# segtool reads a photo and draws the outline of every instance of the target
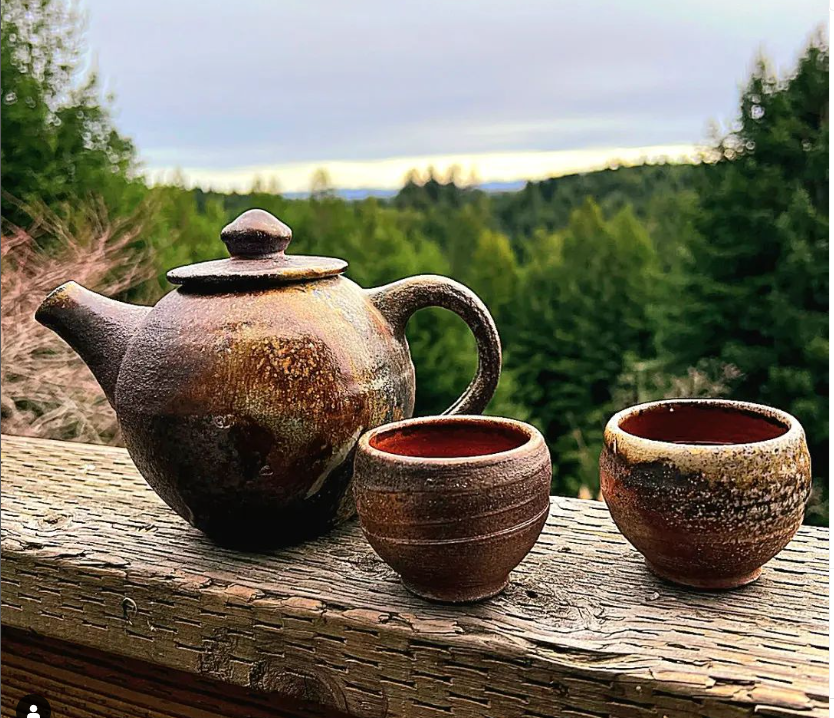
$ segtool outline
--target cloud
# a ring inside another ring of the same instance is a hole
[[[547,153],[587,149],[692,144],[704,139],[708,122],[732,120],[737,110],[738,90],[758,49],[763,49],[784,69],[795,59],[811,30],[827,16],[822,0],[705,0],[694,2],[591,0],[580,2],[469,0],[398,3],[382,0],[346,3],[341,0],[238,0],[228,3],[187,0],[84,0],[89,11],[89,43],[107,87],[115,91],[118,126],[135,140],[144,161],[152,168],[184,167],[195,173],[231,176],[245,167],[280,167],[341,162],[348,164],[427,156]]]

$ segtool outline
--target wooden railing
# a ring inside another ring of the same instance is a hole
[[[411,596],[368,546],[354,522],[317,541],[262,555],[219,549],[176,516],[145,484],[123,450],[4,436],[2,444],[2,528],[3,716],[13,716],[16,703],[26,693],[41,693],[52,703],[52,716],[265,716],[269,715],[446,716],[624,716],[828,715],[828,530],[805,527],[753,585],[725,594],[681,590],[655,579],[613,525],[603,503],[554,498],[545,531],[503,595],[470,607],[433,605]]]

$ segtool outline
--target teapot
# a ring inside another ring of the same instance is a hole
[[[358,438],[368,429],[413,416],[416,377],[404,331],[411,314],[424,307],[439,306],[455,312],[468,324],[476,339],[478,366],[471,384],[445,414],[475,414],[483,411],[496,389],[501,369],[501,348],[496,326],[485,305],[470,289],[451,279],[434,275],[416,276],[367,290],[342,275],[348,263],[335,258],[285,254],[293,233],[288,226],[264,210],[250,209],[220,232],[231,257],[172,269],[166,276],[176,287],[152,307],[132,305],[106,298],[71,281],[50,292],[36,312],[36,319],[62,337],[86,362],[115,410],[127,450],[145,480],[174,511],[219,544],[255,548],[291,543],[323,533],[355,513],[351,485],[353,456]]]

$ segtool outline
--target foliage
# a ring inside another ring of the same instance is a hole
[[[484,299],[496,320],[502,322],[511,320],[507,310],[517,295],[519,284],[519,269],[518,262],[512,250],[507,235],[494,231],[485,229],[480,232],[468,266],[460,275],[469,286]]]
[[[761,60],[741,97],[741,114],[733,131],[718,142],[719,161],[702,176],[698,188],[700,207],[678,283],[679,300],[669,303],[665,326],[658,337],[671,368],[679,372],[705,358],[736,366],[742,375],[730,396],[772,404],[793,413],[806,428],[816,477],[824,478],[828,473],[828,48],[820,37],[811,44],[791,76],[780,80]],[[819,500],[827,502],[827,481],[819,481]]]
[[[51,213],[66,218],[73,216],[80,198],[103,197],[108,206],[123,215],[135,208],[146,190],[129,179],[136,163],[133,143],[115,130],[107,105],[100,101],[96,73],[81,77],[80,17],[59,0],[11,0],[3,3],[0,12],[0,81],[2,149],[0,154],[3,176],[2,216],[6,221],[23,227],[31,220],[21,211],[19,203],[37,203],[48,208]]]
[[[541,425],[550,444],[553,461],[555,488],[576,494],[582,486],[598,486],[596,463],[585,460],[584,446],[599,447],[604,421],[613,409],[611,389],[624,368],[624,357],[629,353],[647,353],[652,337],[647,309],[651,303],[656,256],[651,240],[628,207],[606,221],[599,207],[590,199],[572,213],[567,229],[555,235],[538,235],[537,260],[526,266],[521,281],[523,288],[513,308],[514,319],[505,329],[511,351],[507,360],[520,385],[521,399]]]
[[[499,228],[511,233],[517,240],[517,251],[523,252],[524,241],[539,230],[554,231],[561,229],[568,223],[571,212],[588,197],[593,197],[605,216],[610,216],[629,205],[639,219],[652,221],[662,217],[652,205],[662,198],[672,198],[691,191],[695,179],[702,170],[700,166],[663,164],[613,168],[606,171],[585,173],[528,183],[521,192],[504,194],[493,203]]]

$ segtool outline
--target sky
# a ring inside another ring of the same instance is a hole
[[[483,182],[533,179],[651,158],[691,159],[709,137],[711,123],[728,124],[736,113],[739,91],[758,53],[764,52],[779,70],[787,73],[814,29],[827,22],[828,4],[819,0],[472,0],[403,2],[366,0],[83,0],[91,63],[115,98],[115,119],[121,131],[134,139],[147,176],[154,181],[170,180],[178,170],[188,183],[216,189],[249,189],[256,177],[287,192],[309,190],[314,170],[324,168],[334,186],[342,188],[395,188],[411,168],[444,172],[452,165]]]

